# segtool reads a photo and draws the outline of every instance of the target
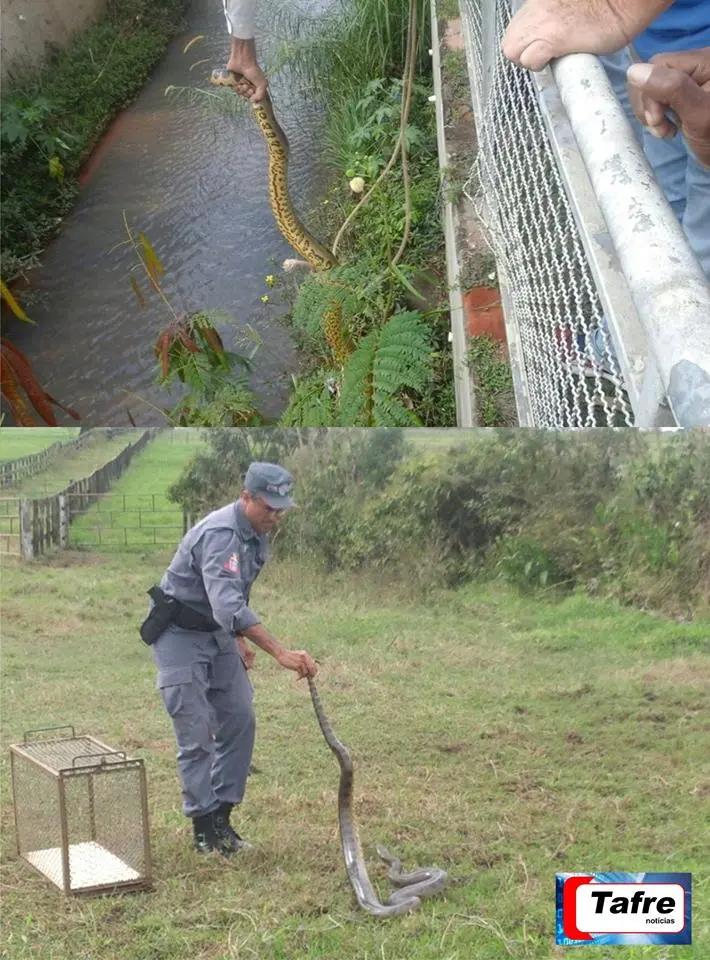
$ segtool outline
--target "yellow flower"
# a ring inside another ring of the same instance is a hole
[[[265,282],[268,287],[273,287],[275,283],[275,279],[274,275],[267,275],[265,278]]]
[[[268,303],[270,298],[269,297],[268,295],[262,295],[260,299],[262,303],[266,304],[267,303]]]

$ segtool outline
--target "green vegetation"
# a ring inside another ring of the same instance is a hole
[[[151,893],[68,900],[15,854],[15,830],[9,792],[8,750],[2,755],[3,959],[220,960],[244,955],[269,960],[346,957],[466,960],[549,960],[554,954],[554,880],[556,872],[603,869],[692,871],[694,878],[694,944],[682,956],[704,960],[710,925],[706,824],[710,770],[707,752],[710,667],[708,623],[678,624],[582,595],[546,599],[521,596],[502,585],[469,585],[423,595],[417,582],[406,588],[381,571],[327,578],[310,567],[308,557],[269,565],[254,589],[253,603],[271,629],[320,658],[319,690],[335,730],[351,751],[355,768],[355,813],[371,874],[382,898],[390,888],[374,849],[379,842],[402,854],[405,868],[436,863],[449,871],[450,886],[411,915],[382,923],[357,910],[336,835],[338,767],[322,738],[305,688],[260,652],[253,672],[258,728],[253,772],[239,817],[240,829],[257,847],[232,864],[191,853],[189,826],[181,812],[172,730],[159,698],[151,655],[136,633],[145,611],[145,591],[169,561],[169,553],[113,556],[69,552],[33,565],[5,564],[3,581],[3,742],[21,741],[24,730],[64,722],[146,761],[155,886]],[[599,960],[654,960],[660,948],[591,947]]]
[[[465,361],[475,373],[476,391],[480,425],[484,427],[515,426],[517,422],[515,411],[515,400],[511,367],[501,354],[501,347],[487,336],[478,336],[470,339]]]
[[[430,14],[425,0],[356,0],[313,21],[284,52],[281,62],[298,71],[328,103],[325,152],[332,183],[312,227],[325,242],[336,243],[341,267],[309,279],[293,306],[292,321],[304,358],[283,425],[454,426],[456,417],[443,272],[439,180],[433,107],[430,103]],[[31,262],[72,202],[80,166],[113,113],[131,98],[164,48],[185,0],[165,0],[157,7],[142,0],[111,4],[105,20],[89,30],[36,77],[17,79],[7,95],[1,133],[5,152],[3,251],[2,274],[8,280]],[[228,354],[215,339],[214,315],[177,316],[171,307],[172,317],[156,346],[161,384],[180,379],[188,394],[166,415],[170,424],[185,426],[238,426],[264,423],[247,385],[249,358]],[[133,242],[157,292],[163,268],[143,237]],[[375,192],[344,227],[360,196],[348,184],[356,177]],[[208,341],[195,326],[196,316],[202,320]]]
[[[0,272],[6,283],[33,262],[73,203],[77,189],[77,177],[86,158],[115,112],[127,105],[143,85],[153,65],[160,58],[188,3],[184,0],[110,0],[101,21],[81,32],[66,50],[53,56],[41,70],[12,77],[3,89],[0,140],[3,156],[2,203],[2,252]]]
[[[127,446],[138,438],[141,432],[121,431],[117,436],[107,437],[100,432],[87,441],[86,445],[77,450],[58,450],[43,470],[33,476],[22,479],[15,487],[4,488],[4,495],[9,496],[44,497],[58,493],[73,481],[89,476],[100,467],[114,458]]]
[[[377,570],[416,579],[422,584],[451,584],[499,577],[522,589],[567,592],[579,589],[682,617],[694,617],[710,609],[708,537],[710,526],[710,443],[706,434],[608,430],[567,432],[488,430],[455,432],[431,449],[406,443],[409,431],[332,431],[316,446],[292,443],[288,462],[296,475],[298,508],[281,532],[277,548],[283,557],[305,552],[328,571]],[[240,468],[228,458],[229,437],[226,431],[174,487],[170,494],[197,515],[225,502],[239,490]],[[245,470],[249,450],[234,454]]]
[[[296,295],[290,317],[305,363],[282,423],[293,426],[454,426],[455,408],[443,273],[440,197],[434,111],[428,99],[431,93],[430,30],[427,5],[419,0],[384,3],[379,0],[358,0],[322,19],[311,34],[285,46],[282,59],[326,99],[328,118],[323,150],[332,185],[310,224],[312,231],[335,249],[342,266],[308,277]],[[417,16],[411,56],[407,56],[408,20],[414,8]],[[360,193],[352,191],[350,184],[356,177],[362,180]]]
[[[460,16],[460,8],[458,0],[441,0],[441,2],[436,2],[437,12],[440,22],[444,23],[448,20],[456,18]]]
[[[130,245],[134,256],[130,282],[140,306],[144,307],[151,292],[156,295],[168,320],[167,326],[159,333],[153,350],[159,364],[155,383],[165,387],[178,383],[185,387],[185,391],[173,408],[162,411],[172,427],[236,427],[262,424],[264,419],[257,410],[254,396],[248,387],[248,374],[251,369],[251,358],[226,349],[215,324],[232,321],[232,317],[219,310],[201,311],[191,314],[179,314],[162,289],[165,268],[145,233],[141,232],[136,239],[125,217],[126,244]]]
[[[146,894],[67,900],[17,855],[7,748],[0,759],[1,853],[4,864],[1,958],[64,960],[219,960],[246,955],[270,960],[345,957],[547,960],[554,955],[554,874],[611,869],[689,871],[694,877],[693,944],[683,956],[705,960],[710,924],[706,826],[710,777],[706,721],[710,707],[710,622],[707,604],[710,443],[703,433],[347,430],[216,430],[162,434],[137,457],[114,488],[116,494],[177,498],[198,511],[234,496],[249,458],[285,460],[296,473],[298,510],[288,515],[250,601],[273,632],[319,658],[319,691],[334,728],[351,752],[356,772],[354,809],[373,881],[384,900],[390,887],[374,850],[379,842],[402,855],[405,868],[436,864],[449,871],[450,885],[412,915],[382,923],[356,908],[337,838],[337,764],[323,741],[305,688],[259,652],[253,674],[258,725],[254,765],[238,827],[257,847],[231,863],[194,854],[181,808],[171,724],[160,704],[152,658],[136,632],[146,609],[145,591],[168,564],[172,550],[64,551],[28,564],[3,559],[3,612],[2,743],[21,742],[24,730],[66,723],[147,762],[154,889]],[[602,960],[656,958],[658,947],[593,947]],[[671,618],[619,605],[618,600],[672,613]]]
[[[176,544],[183,532],[183,510],[168,500],[165,492],[179,477],[187,465],[205,446],[198,430],[176,430],[165,431],[137,454],[126,471],[112,486],[109,494],[103,497],[85,513],[75,518],[71,526],[71,542],[77,545],[118,545],[142,547],[151,543]]]
[[[45,428],[21,429],[4,427],[0,429],[0,460],[15,460],[36,453],[57,442],[72,440],[79,432],[79,428]]]

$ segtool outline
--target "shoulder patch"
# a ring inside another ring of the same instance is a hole
[[[224,568],[234,574],[239,574],[240,570],[239,565],[239,558],[236,553],[232,553],[228,559],[223,565]]]

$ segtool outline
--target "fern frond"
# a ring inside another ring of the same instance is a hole
[[[313,343],[319,345],[324,355],[328,356],[329,352],[323,333],[323,315],[335,308],[341,311],[343,330],[348,331],[351,319],[368,311],[368,304],[362,295],[362,273],[359,268],[339,267],[328,271],[311,274],[301,285],[291,313],[291,319],[295,328],[307,335]]]
[[[224,383],[217,391],[210,402],[206,403],[202,394],[189,393],[168,413],[169,422],[174,426],[236,427],[258,426],[264,424],[264,419],[256,406],[254,397],[246,387],[231,383]]]
[[[431,333],[419,313],[405,311],[395,316],[380,330],[371,331],[360,343],[345,368],[340,407],[339,424],[345,426],[401,427],[421,424],[419,419],[407,405],[402,395],[405,389],[422,391],[428,382],[431,362]]]
[[[430,331],[418,312],[405,311],[394,316],[382,329],[374,370],[374,382],[375,392],[391,394],[406,387],[418,391],[423,390],[429,380],[431,361],[430,356],[432,348]]]
[[[373,401],[373,426],[378,427],[402,427],[423,426],[420,418],[397,397],[393,397],[381,392],[376,392]]]
[[[338,421],[340,426],[372,426],[372,388],[373,368],[381,331],[374,330],[361,340],[345,366],[341,396],[340,411]]]
[[[334,399],[327,387],[324,373],[322,372],[296,383],[296,387],[287,407],[280,420],[280,425],[286,427],[330,427],[335,425],[335,418]]]

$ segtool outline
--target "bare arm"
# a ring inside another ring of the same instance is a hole
[[[255,31],[255,0],[222,0],[230,38],[230,53],[226,68],[234,73],[245,77],[254,88],[254,92],[247,97],[254,103],[261,101],[266,97],[268,82],[266,76],[258,65],[254,35]]]
[[[276,638],[260,624],[256,624],[241,631],[242,636],[246,636],[251,641],[274,658],[284,668],[294,670],[298,675],[299,679],[309,676],[314,677],[317,672],[317,667],[315,662],[306,651],[291,651],[284,648]]]

